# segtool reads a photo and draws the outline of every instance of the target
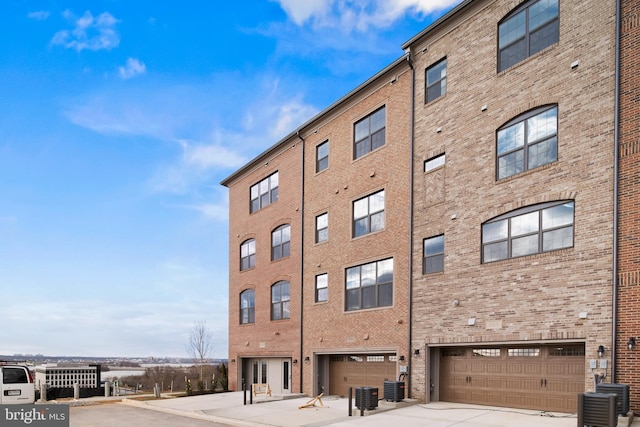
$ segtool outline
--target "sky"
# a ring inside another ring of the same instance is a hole
[[[227,358],[228,332],[228,196],[220,181],[401,56],[401,45],[460,2],[456,0],[255,0],[249,2],[114,0],[2,0],[0,20],[4,36],[0,38],[0,355],[39,354],[54,356],[133,357],[188,357],[186,347],[196,322],[204,322],[212,337],[211,357]]]

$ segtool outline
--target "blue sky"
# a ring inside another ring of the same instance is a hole
[[[227,357],[228,309],[228,257],[227,190],[218,183],[267,148],[402,55],[400,46],[456,4],[460,0],[256,0],[249,2],[195,1],[141,1],[3,0],[0,21],[5,36],[0,39],[0,337],[0,354],[30,354],[99,356],[188,356],[184,349],[195,321],[205,321],[213,336],[213,357]]]

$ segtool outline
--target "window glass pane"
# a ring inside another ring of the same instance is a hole
[[[277,230],[272,233],[272,246],[276,246],[281,245],[282,241],[282,234],[280,230]]]
[[[573,227],[571,226],[543,233],[543,251],[547,251],[571,247],[573,246]]]
[[[250,192],[251,194],[251,199],[257,199],[259,195],[259,186],[257,185],[253,185],[251,188]]]
[[[317,230],[319,230],[328,227],[328,214],[323,214],[318,216],[316,221],[317,225]]]
[[[429,86],[427,89],[427,102],[429,102],[443,95],[442,91],[442,87],[439,85],[432,85],[434,86]]]
[[[527,122],[527,142],[530,144],[540,139],[556,134],[557,130],[557,108],[553,108],[549,110],[528,119]]]
[[[557,17],[559,12],[558,5],[558,0],[541,0],[529,7],[529,29],[532,31],[552,19]]]
[[[372,135],[371,140],[371,150],[373,150],[382,147],[385,143],[385,129],[381,129]]]
[[[549,23],[530,33],[530,44],[529,55],[532,55],[555,43],[557,43],[559,39],[559,26],[557,20]]]
[[[519,62],[523,60],[527,57],[527,50],[526,39],[522,38],[521,40],[515,43],[500,51],[500,66],[499,70],[504,70]]]
[[[268,193],[269,187],[269,180],[264,180],[259,183],[260,188],[260,194],[263,195]]]
[[[368,286],[375,285],[377,277],[376,272],[376,263],[364,264],[366,265],[361,266],[361,279],[362,281],[361,286]]]
[[[364,155],[369,152],[369,142],[368,138],[362,141],[357,143],[356,146],[356,158],[360,157]]]
[[[423,240],[424,242],[424,254],[425,256],[437,254],[444,252],[444,235]]]
[[[538,234],[512,239],[512,257],[517,257],[532,254],[539,252],[538,245]]]
[[[524,171],[524,150],[520,150],[499,158],[498,161],[498,179],[508,177]]]
[[[290,226],[285,226],[287,227],[282,228],[282,241],[285,242],[289,242],[290,240]]]
[[[365,199],[361,199],[354,202],[354,219],[362,218],[367,216],[369,212],[369,199],[367,198],[363,198]]]
[[[507,259],[508,255],[508,242],[504,241],[506,242],[501,242],[489,244],[483,247],[483,261],[486,262],[496,261],[498,260]]]
[[[526,10],[523,10],[516,15],[510,18],[499,26],[499,46],[502,48],[525,36],[526,28],[525,21],[526,23]]]
[[[378,287],[378,306],[382,307],[385,306],[391,306],[393,302],[393,288],[392,284],[383,284]]]
[[[482,227],[482,239],[483,243],[486,243],[498,240],[506,239],[508,236],[508,224],[506,219],[504,220],[498,221],[485,224]]]
[[[518,123],[498,131],[498,154],[502,154],[508,152],[524,145],[524,122]]]
[[[444,255],[440,254],[440,255],[425,257],[424,261],[425,265],[424,266],[424,272],[425,274],[444,271]]]
[[[393,259],[391,258],[386,260],[380,261],[378,263],[378,283],[384,283],[393,281]]]
[[[285,319],[289,319],[290,317],[290,304],[289,300],[287,300],[282,303],[282,318]]]
[[[366,119],[356,123],[355,128],[355,141],[359,141],[367,137],[369,133],[369,121]]]
[[[444,60],[434,66],[427,71],[427,83],[429,86],[438,81],[446,77],[446,60]]]
[[[378,231],[384,229],[385,223],[385,216],[384,211],[378,213],[371,216],[370,225],[370,232],[373,232]]]
[[[328,240],[328,230],[326,227],[325,229],[319,230],[318,229],[317,238],[317,242],[323,242]]]
[[[282,257],[286,257],[290,256],[290,241],[283,243],[282,248]]]
[[[424,171],[427,172],[431,170],[441,166],[445,164],[445,154],[443,154],[428,160],[424,162]]]
[[[326,288],[328,285],[328,276],[327,274],[324,274],[316,276],[316,287],[319,288]]]
[[[529,148],[528,169],[532,169],[539,166],[550,163],[557,160],[557,138],[554,137],[540,143],[530,146]]]
[[[320,159],[328,156],[328,150],[329,146],[328,142],[324,142],[317,147],[317,158]]]
[[[274,173],[270,178],[270,187],[273,188],[278,187],[279,181],[279,175],[278,173]]]
[[[358,288],[356,289],[348,289],[346,295],[346,310],[355,310],[360,309],[360,289]]]
[[[346,285],[347,289],[351,289],[360,287],[360,267],[354,267],[347,269],[346,280]]]
[[[328,289],[326,288],[321,288],[317,290],[317,298],[316,300],[317,302],[328,301]]]
[[[366,234],[369,232],[368,221],[368,217],[364,217],[366,218],[359,220],[355,222],[354,235],[354,237],[358,237]]]
[[[374,286],[370,286],[362,288],[362,308],[369,308],[376,307],[376,298],[377,288]]]
[[[370,196],[370,209],[369,207],[370,213],[373,213],[384,210],[385,194],[384,190],[374,194]]]
[[[374,113],[371,117],[371,133],[373,133],[385,127],[385,118],[386,114],[385,113],[386,109],[382,108]]]
[[[558,227],[565,225],[572,224],[574,217],[574,203],[572,202],[545,209],[542,212],[542,223],[543,229],[548,229]]]
[[[522,215],[511,218],[511,236],[518,236],[538,231],[539,227],[539,215],[538,211]]]
[[[249,254],[249,245],[245,243],[241,247],[241,257],[247,257]]]

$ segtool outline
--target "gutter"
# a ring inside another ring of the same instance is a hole
[[[300,374],[299,382],[300,386],[299,393],[303,393],[303,371],[302,367],[303,361],[303,329],[304,298],[304,281],[304,232],[305,228],[304,225],[305,189],[305,139],[301,137],[299,129],[295,134],[301,140],[301,173],[302,177],[301,182],[301,201],[300,212],[301,218],[300,222],[301,226],[300,237],[300,305],[300,337],[299,341],[300,345],[298,363]]]
[[[620,111],[620,66],[621,12],[621,0],[616,0],[616,36],[615,59],[615,76],[614,127],[614,197],[613,220],[613,308],[612,316],[613,318],[612,333],[612,364],[611,368],[612,376],[612,383],[616,383],[617,342],[618,300],[618,224],[619,207],[618,205],[619,185],[619,141],[620,125],[619,121]]]
[[[410,53],[405,57],[411,70],[411,102],[410,125],[410,165],[409,170],[410,174],[409,217],[409,223],[410,227],[409,234],[409,293],[408,316],[408,354],[407,356],[408,364],[407,368],[408,372],[408,388],[407,397],[411,399],[412,371],[412,319],[413,271],[413,245],[414,241],[413,237],[414,227],[414,144],[415,135],[414,137],[415,95],[415,70],[413,66]],[[425,384],[425,393],[427,389]]]

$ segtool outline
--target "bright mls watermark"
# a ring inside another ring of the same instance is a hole
[[[0,427],[19,426],[58,427],[70,427],[69,416],[69,405],[0,405]]]

